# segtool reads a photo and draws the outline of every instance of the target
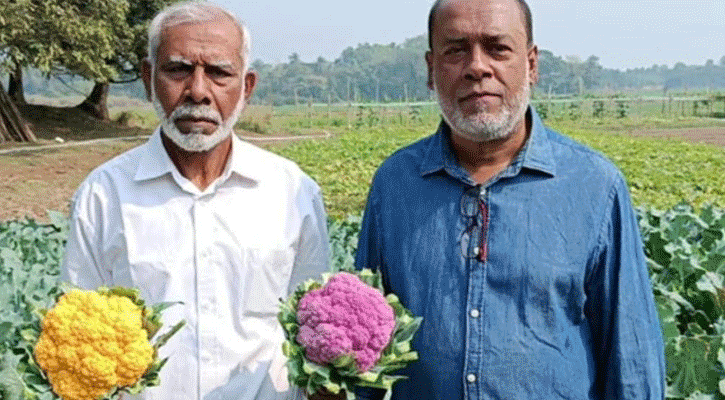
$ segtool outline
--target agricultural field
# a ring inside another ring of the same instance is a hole
[[[624,172],[636,207],[666,344],[668,367],[668,397],[675,399],[725,399],[725,241],[725,121],[693,115],[691,103],[689,113],[663,113],[661,102],[649,107],[621,109],[615,104],[594,116],[594,102],[574,110],[570,107],[551,107],[545,111],[548,124],[579,141],[589,145],[606,155]],[[396,149],[433,133],[438,121],[437,110],[429,104],[409,105],[309,105],[281,108],[254,106],[237,126],[239,133],[263,147],[294,160],[322,186],[328,213],[333,268],[351,267],[360,219],[371,177],[382,161]],[[0,391],[0,399],[4,394],[33,389],[3,386],[12,354],[12,347],[22,333],[28,309],[44,305],[57,289],[60,259],[67,230],[67,202],[73,190],[91,168],[139,143],[141,139],[84,146],[64,147],[0,155],[4,208],[15,207],[14,214],[0,214]],[[124,109],[115,111],[114,117],[133,127],[140,137],[148,134],[156,122],[151,110]],[[44,180],[50,171],[52,178]]]

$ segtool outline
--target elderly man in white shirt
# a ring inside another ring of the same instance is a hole
[[[236,17],[213,3],[180,3],[161,12],[151,23],[149,34],[149,52],[142,69],[147,91],[161,120],[161,125],[146,143],[100,166],[83,182],[73,198],[71,229],[63,264],[63,279],[88,289],[104,285],[138,287],[148,303],[180,301],[184,304],[167,309],[163,315],[168,327],[185,318],[187,325],[162,349],[161,357],[171,357],[161,373],[161,386],[147,390],[139,398],[158,400],[211,399],[237,400],[302,398],[304,394],[288,385],[281,345],[284,337],[276,318],[279,298],[287,296],[302,281],[328,271],[328,243],[325,211],[319,187],[292,162],[244,142],[233,134],[233,127],[254,89],[257,76],[247,69],[249,58],[249,33]]]

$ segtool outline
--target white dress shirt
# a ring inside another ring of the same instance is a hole
[[[181,300],[182,304],[166,309],[162,315],[166,328],[185,318],[186,324],[161,351],[160,357],[170,357],[161,374],[161,386],[147,390],[138,398],[150,400],[176,400],[193,399],[216,400],[288,399],[303,398],[299,390],[289,388],[285,359],[281,352],[283,333],[277,319],[279,299],[294,291],[300,282],[328,271],[328,242],[325,211],[319,187],[291,161],[244,142],[233,135],[231,155],[222,176],[202,191],[179,173],[164,149],[158,128],[148,142],[109,161],[92,172],[73,197],[70,233],[63,262],[62,278],[88,290],[102,285],[137,287],[148,304]]]

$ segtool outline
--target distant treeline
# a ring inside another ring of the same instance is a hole
[[[302,62],[296,53],[290,56],[288,62],[271,65],[258,60],[252,63],[260,78],[253,102],[272,105],[338,102],[391,102],[428,100],[431,95],[425,84],[427,72],[423,56],[428,47],[425,34],[407,40],[401,44],[363,44],[345,49],[335,61],[328,61],[321,57],[314,62]],[[725,90],[725,55],[717,63],[709,59],[705,65],[687,65],[678,62],[671,68],[666,65],[656,65],[623,71],[603,68],[595,55],[583,60],[575,56],[560,57],[547,50],[540,50],[540,79],[535,95],[540,97],[551,95],[615,94],[633,90],[646,90],[665,94],[669,91]],[[40,95],[45,97],[86,96],[94,84],[72,76],[46,77],[31,69],[25,76],[25,95]],[[111,95],[145,99],[143,85],[137,81],[130,84],[111,84]]]

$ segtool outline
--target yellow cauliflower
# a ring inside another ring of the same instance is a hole
[[[143,327],[143,310],[126,296],[73,289],[61,297],[53,308],[48,311],[42,321],[42,331],[34,350],[35,360],[47,375],[54,392],[65,400],[93,400],[105,395],[113,388],[133,385],[142,377],[154,360],[154,349],[149,340],[149,333]]]

